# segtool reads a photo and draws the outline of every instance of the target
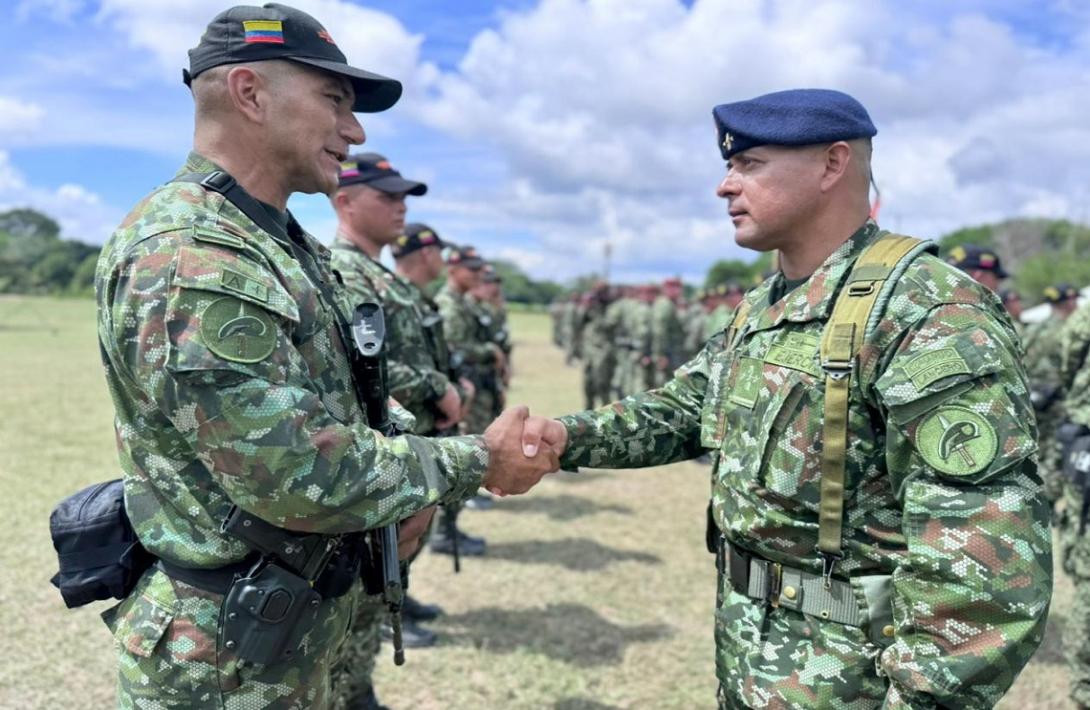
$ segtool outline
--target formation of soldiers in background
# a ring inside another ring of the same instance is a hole
[[[564,350],[569,364],[579,359],[583,364],[585,406],[590,409],[663,384],[671,377],[674,369],[694,356],[711,335],[725,328],[731,313],[741,300],[745,289],[733,283],[697,292],[695,301],[685,302],[682,280],[669,277],[661,283],[632,286],[614,286],[598,283],[586,293],[573,293],[568,300],[554,303],[550,308],[553,342]]]

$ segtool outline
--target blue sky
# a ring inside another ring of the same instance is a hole
[[[404,174],[429,182],[429,195],[410,202],[410,219],[428,222],[446,237],[477,244],[486,254],[515,260],[533,274],[562,280],[601,267],[602,247],[608,240],[616,257],[612,273],[629,281],[677,273],[696,281],[716,258],[751,256],[735,247],[723,204],[711,194],[723,168],[711,138],[711,106],[791,86],[826,86],[848,91],[865,102],[879,127],[875,165],[884,196],[884,223],[929,238],[960,226],[1019,216],[1086,218],[1090,177],[1089,93],[1090,4],[1067,0],[920,0],[916,2],[835,0],[518,0],[487,2],[302,0],[297,4],[323,21],[354,64],[399,77],[406,85],[406,98],[387,114],[363,116],[369,149],[385,153]],[[0,71],[0,209],[28,204],[58,216],[68,237],[100,243],[133,203],[178,168],[192,134],[191,100],[179,77],[186,54],[211,16],[228,5],[208,0],[15,0],[0,10],[0,42],[6,59]],[[314,234],[328,240],[335,224],[324,197],[294,197],[290,206]]]

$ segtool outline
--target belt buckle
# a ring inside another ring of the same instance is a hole
[[[774,562],[768,562],[769,583],[768,602],[772,608],[778,608],[780,604],[780,597],[782,586],[782,581],[783,569],[782,564]]]

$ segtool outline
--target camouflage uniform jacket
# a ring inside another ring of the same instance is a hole
[[[856,628],[829,622],[727,592],[717,615],[718,672],[723,692],[732,705],[826,707],[990,707],[1005,692],[1040,642],[1051,596],[1051,542],[1047,508],[1036,471],[1034,417],[1009,320],[995,295],[931,255],[919,255],[895,281],[883,316],[865,341],[855,366],[848,418],[843,543],[845,556],[835,571],[841,579],[866,574],[891,574],[895,639],[883,651]],[[817,347],[839,290],[857,256],[880,232],[868,221],[801,286],[774,304],[768,300],[778,274],[746,295],[753,307],[732,344],[720,333],[661,389],[630,397],[612,407],[561,418],[570,435],[562,466],[643,467],[688,459],[708,449],[715,453],[712,497],[715,525],[731,544],[768,560],[821,573],[817,554],[824,389]],[[943,449],[941,436],[971,421],[977,434],[965,458]]]
[[[1090,427],[1090,305],[1084,305],[1072,314],[1064,324],[1061,340],[1061,383],[1065,391],[1064,408],[1068,420]],[[1076,576],[1081,583],[1090,579],[1090,535],[1080,534],[1080,518],[1086,492],[1066,478],[1062,481],[1065,504],[1065,513],[1061,532],[1064,567],[1067,572]],[[1079,631],[1085,633],[1085,627],[1080,627]]]
[[[417,418],[416,431],[426,435],[434,430],[436,415],[435,402],[445,394],[450,381],[445,372],[446,365],[439,366],[430,337],[424,326],[426,316],[422,293],[416,287],[369,256],[343,236],[339,234],[331,248],[333,268],[340,273],[352,304],[375,301],[382,305],[386,322],[388,374],[390,394]]]
[[[446,283],[437,294],[435,299],[443,319],[445,338],[453,356],[461,361],[467,369],[480,373],[487,373],[494,370],[495,356],[495,347],[486,333],[482,332],[482,327],[473,304],[467,295],[458,293]]]
[[[97,268],[98,335],[109,388],[115,405],[117,440],[125,476],[126,508],[141,541],[153,553],[188,567],[215,567],[242,559],[250,551],[241,541],[220,532],[220,524],[233,503],[275,525],[292,530],[331,534],[373,528],[401,520],[431,503],[468,498],[478,487],[489,457],[481,439],[474,437],[434,441],[408,435],[388,440],[367,427],[352,386],[348,359],[333,310],[314,280],[333,284],[329,251],[288,219],[291,245],[267,233],[221,195],[191,183],[172,182],[158,188],[134,208],[104,246]],[[214,171],[217,166],[193,152],[179,174]]]
[[[652,303],[651,310],[650,337],[651,341],[651,354],[653,358],[667,358],[671,367],[676,367],[680,362],[680,356],[683,352],[685,341],[685,333],[681,318],[683,307],[676,304],[665,296],[660,296]]]

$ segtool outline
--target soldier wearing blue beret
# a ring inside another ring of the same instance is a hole
[[[560,452],[562,467],[635,468],[711,455],[713,469],[708,532],[718,571],[715,634],[721,708],[990,708],[1009,687],[1041,641],[1051,594],[1052,571],[1048,508],[1037,471],[1034,417],[1015,335],[997,297],[936,255],[933,244],[883,231],[870,217],[871,141],[877,130],[860,102],[837,91],[809,89],[780,92],[714,108],[718,145],[728,169],[716,193],[726,201],[738,244],[760,251],[779,251],[779,270],[746,294],[724,329],[662,386],[605,407],[552,420],[530,418],[523,433],[523,445],[548,444]]]

